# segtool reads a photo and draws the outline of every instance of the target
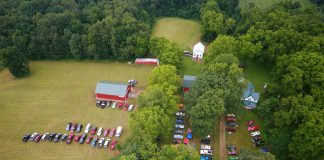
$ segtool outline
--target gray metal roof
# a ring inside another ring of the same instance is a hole
[[[183,85],[182,83],[183,87],[185,87],[190,88],[195,80],[196,80],[196,76],[184,75],[183,81]]]
[[[114,95],[124,97],[126,95],[127,91],[128,84],[126,83],[118,83],[114,82],[100,81],[102,82],[98,82],[96,88],[95,93],[104,94]]]

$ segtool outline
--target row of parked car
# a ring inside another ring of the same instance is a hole
[[[184,135],[185,121],[185,110],[186,109],[183,108],[179,109],[179,111],[175,113],[176,121],[174,129],[174,134],[173,136],[175,145],[176,144],[181,143],[182,139],[184,138],[183,133]]]
[[[114,150],[116,145],[118,141],[116,140],[112,140],[109,138],[106,139],[102,137],[103,138],[95,137],[91,136],[87,137],[87,134],[84,134],[74,135],[74,133],[67,134],[57,133],[50,133],[52,134],[47,133],[43,134],[43,135],[36,132],[32,134],[27,134],[23,137],[22,141],[25,142],[29,141],[33,141],[37,143],[41,141],[47,141],[60,142],[58,141],[66,142],[66,144],[70,144],[74,141],[80,144],[87,143],[85,144],[90,144],[91,142],[91,147],[95,148],[98,143],[98,148],[103,148],[101,147],[108,148],[109,144],[110,145],[110,149],[113,150]]]
[[[200,142],[201,143],[200,148],[200,160],[212,160],[213,152],[211,145],[210,146],[211,142],[210,135],[206,136],[206,137],[201,139]]]
[[[120,102],[104,101],[97,101],[96,106],[102,108],[102,109],[111,107],[111,108],[115,109],[113,108],[119,108],[121,110],[127,111],[131,112],[134,108],[135,106],[133,104],[123,103],[125,102]]]
[[[254,120],[250,120],[246,122],[247,128],[248,132],[249,131],[252,138],[252,142],[254,146],[258,147],[259,146],[263,146],[265,144],[263,140],[262,142],[261,134],[259,130],[259,126],[257,125],[256,124]]]
[[[236,127],[238,127],[238,126],[235,114],[228,114],[224,117],[225,121],[226,131],[230,132],[234,132],[236,131]]]
[[[112,137],[115,135],[116,137],[120,137],[121,134],[123,130],[123,127],[119,126],[118,125],[117,129],[115,128],[110,129],[108,128],[104,129],[103,127],[99,127],[99,128],[94,125],[92,125],[89,123],[88,123],[85,128],[84,131],[85,134],[88,134],[90,132],[91,136],[92,135],[98,134],[96,135],[99,136],[103,135],[105,138],[108,134],[111,138]],[[66,131],[72,133],[76,132],[79,133],[82,131],[83,126],[82,124],[72,123],[68,123],[66,126]]]

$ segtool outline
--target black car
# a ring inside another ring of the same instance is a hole
[[[24,142],[27,142],[31,136],[31,134],[27,134],[23,137],[22,141]]]
[[[96,106],[99,107],[101,103],[101,101],[97,101]]]
[[[95,147],[98,140],[98,138],[96,137],[92,140],[91,145],[91,147],[94,148]]]
[[[82,134],[82,135],[79,141],[80,144],[83,144],[87,136],[86,134]]]
[[[59,134],[56,134],[53,141],[56,142],[58,142],[59,141],[62,134],[61,133],[57,133]]]
[[[184,124],[184,120],[182,119],[176,119],[176,124]]]
[[[180,129],[176,130],[173,132],[176,134],[183,134],[184,133],[183,130],[178,130]]]
[[[107,102],[106,101],[102,101],[101,106],[102,109],[106,107]]]
[[[76,131],[76,132],[80,133],[83,127],[83,125],[82,124],[78,124]]]
[[[67,134],[63,134],[65,135],[62,135],[60,139],[62,140],[60,141],[65,141],[67,138]]]
[[[237,123],[233,122],[226,122],[225,125],[228,126],[237,126]]]
[[[49,141],[53,141],[53,140],[56,135],[57,134],[53,133],[49,135],[48,140]]]
[[[66,127],[66,130],[67,132],[70,131],[72,124],[73,123],[68,123]]]
[[[257,136],[252,137],[252,142],[255,143],[257,141],[261,140],[261,136],[259,135]]]
[[[258,141],[256,141],[254,145],[258,147],[259,146],[261,146],[265,144],[264,141],[260,140]]]

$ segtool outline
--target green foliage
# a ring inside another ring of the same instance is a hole
[[[12,74],[16,77],[23,77],[28,75],[29,73],[29,63],[24,54],[16,47],[8,47],[0,50],[0,54],[3,59],[3,63],[5,67],[7,67]]]
[[[190,160],[194,160],[199,159],[199,156],[196,150],[193,148],[189,146],[183,145],[164,145],[161,149],[153,159],[154,160]]]
[[[170,65],[161,65],[155,68],[154,68],[149,78],[149,85],[160,85],[165,93],[168,95],[173,95],[177,93],[178,87],[180,83],[180,78],[177,74],[177,71],[175,67]]]
[[[275,156],[270,153],[269,152],[265,153],[262,152],[257,150],[253,150],[241,149],[240,152],[239,156],[240,160],[275,160]]]

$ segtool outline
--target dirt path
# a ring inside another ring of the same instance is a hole
[[[220,136],[220,143],[219,147],[220,155],[219,153],[220,157],[220,160],[225,160],[226,156],[225,153],[226,155],[225,142],[225,128],[223,122],[224,124],[223,118],[220,118],[220,124],[219,122],[220,128],[219,134]]]

